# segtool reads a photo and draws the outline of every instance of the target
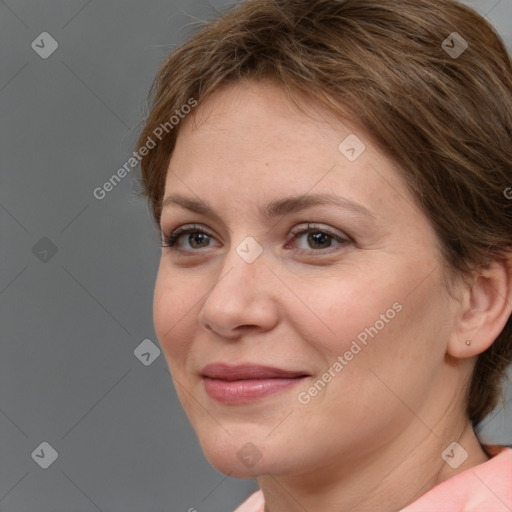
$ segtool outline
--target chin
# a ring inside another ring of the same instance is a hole
[[[242,442],[239,448],[238,443],[214,445],[201,443],[204,455],[210,464],[219,471],[234,478],[241,478],[245,479],[255,478],[269,471],[266,463],[263,450],[250,442]]]
[[[220,431],[212,435],[211,431],[204,437],[199,436],[201,447],[206,458],[211,465],[220,472],[235,478],[251,479],[266,474],[281,470],[277,466],[286,461],[286,457],[280,457],[276,450],[269,445],[268,441],[259,442],[254,438],[261,439],[261,436],[252,436],[246,432],[245,435],[229,435],[219,427]]]

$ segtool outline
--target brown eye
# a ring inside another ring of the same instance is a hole
[[[195,250],[209,247],[208,242],[214,238],[200,226],[184,226],[177,229],[169,235],[165,237],[162,237],[161,246],[170,248],[174,250],[180,250],[184,251]],[[190,245],[188,247],[179,246],[182,239]],[[188,234],[188,238],[184,236]]]
[[[338,245],[346,245],[352,241],[348,238],[332,232],[329,230],[320,226],[308,225],[307,229],[298,230],[292,233],[294,236],[294,241],[308,235],[304,238],[306,246],[299,247],[297,251],[302,252],[309,253],[325,251],[325,249],[329,249]]]

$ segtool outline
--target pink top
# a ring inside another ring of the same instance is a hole
[[[415,501],[404,508],[399,512],[512,512],[512,448],[497,446],[486,446],[487,451],[495,456],[479,465],[460,473],[436,486]],[[264,499],[261,491],[257,491],[248,498],[235,512],[264,512]]]

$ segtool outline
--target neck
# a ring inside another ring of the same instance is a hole
[[[367,512],[371,511],[390,512],[400,510],[420,497],[432,488],[457,474],[488,460],[469,422],[461,415],[463,419],[450,425],[438,425],[432,430],[423,429],[423,437],[419,437],[417,421],[391,443],[379,449],[379,453],[372,453],[342,465],[338,462],[348,459],[342,454],[337,454],[319,470],[298,475],[265,475],[257,480],[264,494],[266,503],[265,512],[302,512],[306,510],[321,510],[325,512]],[[457,441],[468,453],[468,457],[458,468],[453,468],[444,461],[441,454],[453,441]]]

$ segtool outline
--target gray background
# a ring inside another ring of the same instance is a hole
[[[205,460],[176,396],[162,353],[147,367],[133,353],[145,338],[158,345],[152,323],[152,293],[160,252],[158,236],[144,200],[136,198],[132,173],[102,200],[94,198],[92,190],[103,185],[129,158],[147,108],[146,93],[162,59],[192,31],[190,24],[228,6],[230,2],[217,0],[114,0],[8,1],[0,2],[0,166],[0,221],[2,240],[0,247],[1,352],[0,363],[0,511],[5,512],[173,511],[230,512],[256,487],[256,482],[231,479],[213,469]],[[466,2],[488,17],[512,49],[512,0]],[[498,410],[486,422],[481,436],[488,441],[512,444],[512,391],[507,389],[507,410]],[[45,60],[30,45],[43,32],[49,32],[60,46]],[[39,467],[37,454],[43,441],[58,451],[58,457],[48,469]]]

